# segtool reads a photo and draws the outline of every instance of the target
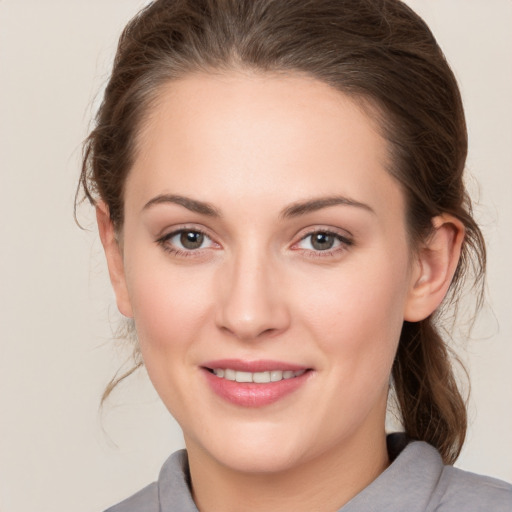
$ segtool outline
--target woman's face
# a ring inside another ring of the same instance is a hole
[[[138,152],[125,188],[125,219],[122,242],[124,276],[116,291],[121,312],[134,318],[146,367],[154,386],[183,429],[188,448],[233,469],[245,471],[279,471],[327,454],[348,449],[357,442],[364,445],[383,434],[389,376],[416,271],[406,234],[404,197],[398,184],[385,169],[388,162],[387,145],[368,116],[350,98],[324,84],[306,77],[234,73],[219,75],[194,75],[173,83],[163,90],[141,133]]]

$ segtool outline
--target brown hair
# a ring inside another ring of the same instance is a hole
[[[121,231],[123,222],[123,187],[137,150],[137,135],[162,86],[191,72],[245,68],[265,72],[298,72],[307,74],[369,105],[389,143],[392,159],[389,171],[403,187],[407,203],[408,227],[413,245],[428,236],[434,216],[447,212],[461,220],[467,230],[461,257],[452,285],[452,301],[464,278],[471,272],[476,285],[482,283],[485,265],[485,248],[481,232],[471,216],[471,205],[462,181],[467,149],[467,135],[461,98],[455,78],[432,34],[421,18],[399,0],[157,0],[141,11],[126,27],[120,39],[111,77],[96,119],[96,126],[85,142],[80,187],[93,205],[98,197],[106,202],[115,228]],[[449,351],[439,332],[437,318],[431,317],[420,322],[404,324],[392,373],[395,392],[405,430],[411,438],[425,440],[438,448],[445,462],[453,463],[461,450],[466,430],[466,408],[454,378]],[[108,393],[124,376],[111,381]]]

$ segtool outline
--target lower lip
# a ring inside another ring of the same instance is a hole
[[[263,383],[241,383],[218,377],[206,369],[204,369],[205,376],[211,389],[219,396],[230,403],[240,406],[256,408],[265,406],[274,403],[295,391],[305,384],[311,373],[307,371],[300,376],[275,382]]]

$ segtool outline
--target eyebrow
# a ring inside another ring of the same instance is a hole
[[[221,217],[219,210],[210,204],[209,203],[196,200],[183,196],[171,194],[162,194],[153,198],[144,205],[143,210],[146,210],[158,204],[166,204],[168,203],[180,205],[193,212],[212,217]]]
[[[286,219],[296,217],[317,211],[326,208],[339,205],[349,206],[361,208],[375,214],[373,209],[368,205],[343,196],[330,196],[328,197],[322,197],[294,203],[283,210],[280,214],[280,218]],[[180,205],[193,212],[206,216],[220,218],[221,214],[219,210],[209,203],[189,198],[184,196],[171,194],[162,194],[153,198],[144,205],[143,210],[146,210],[156,205],[169,203]]]
[[[280,216],[282,218],[291,218],[303,215],[317,211],[321,209],[333,206],[340,205],[350,206],[364,209],[372,213],[376,212],[368,205],[346,197],[340,196],[330,196],[328,197],[322,197],[295,203],[283,210]]]

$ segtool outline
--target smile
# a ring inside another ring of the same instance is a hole
[[[234,359],[210,361],[202,367],[203,374],[210,389],[222,400],[236,406],[255,408],[267,406],[282,399],[291,394],[296,392],[304,386],[316,372],[312,368],[280,361],[246,361]]]
[[[220,378],[241,383],[259,383],[263,384],[273,382],[277,382],[298,377],[305,373],[304,369],[298,371],[284,370],[277,370],[256,372],[242,371],[226,368],[216,368],[212,370],[213,374]]]

